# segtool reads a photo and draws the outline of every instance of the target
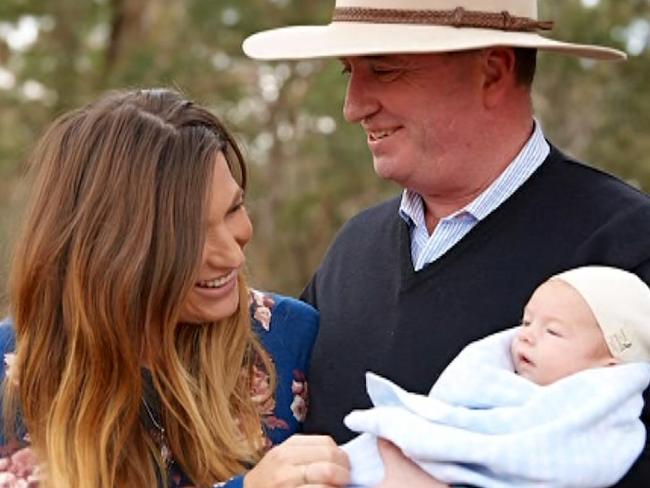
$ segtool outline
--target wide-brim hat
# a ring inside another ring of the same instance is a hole
[[[244,41],[243,50],[251,58],[264,60],[301,59],[399,53],[427,53],[460,51],[497,46],[532,48],[599,60],[621,60],[627,58],[624,52],[608,47],[563,42],[542,36],[537,31],[551,29],[552,22],[538,20],[537,0],[336,0],[331,24],[318,26],[293,26],[274,29],[253,34]]]
[[[612,356],[623,362],[650,361],[650,288],[635,274],[621,269],[605,266],[586,266],[565,271],[551,278],[562,280],[578,291],[594,314]]]

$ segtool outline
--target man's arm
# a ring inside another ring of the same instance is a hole
[[[402,488],[406,486],[410,488],[449,488],[448,485],[441,483],[430,476],[411,460],[405,456],[399,448],[390,442],[383,439],[378,439],[378,445],[379,449],[385,469],[385,477],[382,483],[375,488]]]
[[[314,274],[309,282],[300,295],[299,299],[302,301],[307,303],[311,305],[318,310],[317,302],[316,289],[316,274]]]

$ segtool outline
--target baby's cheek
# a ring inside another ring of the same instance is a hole
[[[517,342],[519,341],[519,337],[517,335],[513,341],[510,346],[510,350],[511,358],[512,360],[516,356],[517,350]]]

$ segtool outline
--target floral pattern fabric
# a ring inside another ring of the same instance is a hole
[[[269,375],[260,362],[254,366],[254,375],[251,395],[257,404],[261,415],[266,446],[269,448],[283,441],[300,430],[307,413],[309,403],[306,373],[318,326],[318,313],[310,306],[291,298],[251,290],[249,304],[253,328],[263,345],[270,355],[276,371],[277,381],[275,394],[271,391]],[[26,436],[23,443],[0,444],[0,488],[31,488],[39,486],[39,468]],[[17,381],[11,374],[11,366],[13,359],[13,332],[10,323],[5,322],[0,327],[0,353],[4,353],[3,373],[12,381]],[[192,488],[192,483],[183,472],[181,467],[171,459],[168,468],[169,488]],[[215,483],[214,487],[236,488],[244,486],[240,476],[227,481]]]
[[[29,446],[28,438],[19,443],[15,442],[10,445],[4,445],[0,447],[0,488],[34,488],[38,486],[40,479],[40,472],[39,465],[32,450]]]

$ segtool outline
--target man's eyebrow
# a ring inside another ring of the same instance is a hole
[[[387,61],[385,60],[393,61],[397,61],[401,59],[403,59],[398,55],[393,54],[391,55],[374,55],[364,56],[364,59],[366,59],[369,61]]]
[[[339,57],[338,60],[343,63],[347,63],[349,58],[353,58],[362,59],[370,61],[380,61],[390,59],[395,59],[393,60],[401,59],[400,55],[392,54],[379,54],[375,55],[352,56],[348,57]]]

